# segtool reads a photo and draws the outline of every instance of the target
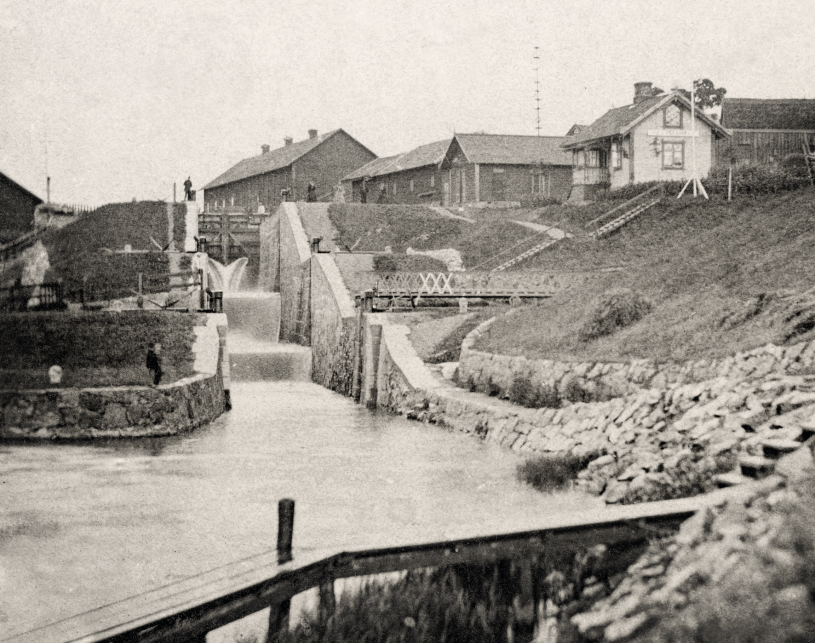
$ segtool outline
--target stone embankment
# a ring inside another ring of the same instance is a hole
[[[674,382],[673,386],[661,388],[643,386],[628,394],[599,402],[564,402],[560,408],[528,409],[507,403],[496,396],[464,394],[443,385],[414,386],[389,355],[380,370],[378,406],[424,421],[448,426],[528,454],[572,455],[589,462],[577,481],[578,487],[602,496],[608,503],[645,501],[693,495],[714,488],[714,475],[734,468],[740,455],[754,454],[766,436],[793,440],[812,427],[815,397],[815,377],[797,374],[810,369],[815,358],[815,341],[788,347],[767,346],[714,362],[667,366],[665,373],[651,373],[646,382]],[[602,376],[605,364],[577,364],[551,367],[561,382],[568,376],[585,378],[587,384]],[[475,341],[488,326],[488,321],[470,334],[462,345],[461,373],[470,381]],[[653,370],[654,364],[619,365],[619,370],[628,369],[627,383],[638,381],[637,370]],[[507,382],[506,372],[481,370],[481,381]],[[698,382],[703,373],[715,376]],[[477,359],[484,363],[488,359],[480,354]],[[522,358],[508,358],[521,365]],[[542,380],[547,375],[530,374]]]
[[[776,467],[779,474],[741,488],[725,502],[704,508],[683,524],[678,534],[655,541],[627,572],[604,583],[595,578],[581,589],[577,601],[566,605],[549,605],[549,616],[573,614],[570,621],[586,641],[660,641],[695,640],[740,641],[752,640],[805,641],[815,636],[815,511],[815,467],[811,444],[781,459]]]
[[[54,388],[38,390],[19,390],[0,391],[0,439],[35,440],[66,439],[84,439],[104,437],[135,437],[172,435],[192,430],[214,419],[229,408],[229,357],[226,343],[227,323],[225,314],[207,315],[206,325],[195,327],[195,340],[191,348],[196,374],[159,387],[135,386],[87,388]]]

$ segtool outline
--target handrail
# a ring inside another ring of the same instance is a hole
[[[665,529],[674,529],[701,508],[722,502],[734,490],[728,489],[698,497],[629,505],[607,507],[598,521],[596,512],[550,516],[541,529],[412,545],[362,550],[354,552],[298,551],[294,561],[279,564],[275,549],[142,594],[4,639],[9,643],[90,643],[136,641],[140,643],[169,643],[177,641],[202,640],[207,632],[271,606],[284,609],[291,597],[310,588],[331,583],[336,579],[396,571],[466,563],[492,563],[501,560],[527,558],[543,552],[576,551],[598,544],[634,545],[642,543]]]
[[[594,225],[599,221],[607,217],[613,213],[621,209],[626,207],[638,199],[657,190],[663,190],[664,188],[663,184],[658,184],[646,191],[641,193],[617,206],[611,210],[588,222],[586,226]]]
[[[525,238],[513,246],[491,256],[477,265],[467,269],[469,271],[474,271],[498,258],[505,254],[510,252],[527,243],[532,240],[538,239],[540,237],[545,236],[549,236],[547,232],[555,226],[549,226],[549,227]]]

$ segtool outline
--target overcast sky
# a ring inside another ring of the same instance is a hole
[[[648,80],[665,89],[707,76],[732,97],[815,97],[815,0],[347,0],[1,0],[0,9],[0,170],[44,199],[46,170],[52,176],[52,201],[96,204],[133,199],[171,199],[173,181],[180,185],[189,174],[197,189],[243,158],[260,153],[260,144],[281,147],[284,135],[304,140],[310,127],[324,132],[341,127],[381,157],[462,132],[536,134],[534,46],[540,47],[541,133],[562,136],[573,123],[590,123],[610,107],[631,103],[634,82]]]

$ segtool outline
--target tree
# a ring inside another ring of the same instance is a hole
[[[693,81],[696,107],[703,110],[721,105],[727,90],[722,87],[717,89],[710,79],[705,78]],[[684,89],[679,91],[689,100],[691,99],[691,93]]]

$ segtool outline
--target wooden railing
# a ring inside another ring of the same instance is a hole
[[[572,180],[572,185],[592,185],[610,183],[610,174],[608,168],[598,167],[589,167],[583,166],[581,167],[573,167]]]
[[[0,289],[0,310],[7,312],[24,312],[31,309],[40,310],[46,310],[58,307],[62,302],[63,298],[62,283],[49,283],[37,285],[18,285]]]
[[[3,640],[9,643],[85,643],[137,641],[141,643],[174,643],[186,641],[204,641],[205,633],[271,606],[269,640],[273,641],[281,630],[288,627],[288,612],[292,596],[312,588],[320,586],[321,609],[331,611],[335,602],[333,584],[335,580],[388,572],[463,564],[489,564],[507,560],[523,560],[538,556],[582,551],[597,544],[620,547],[637,545],[672,531],[701,508],[723,502],[732,489],[693,498],[605,508],[598,519],[597,512],[542,518],[543,526],[538,530],[476,537],[422,544],[347,552],[299,551],[291,546],[294,512],[293,501],[285,500],[280,503],[277,549],[51,624]]]
[[[610,220],[612,214],[616,214],[620,217],[627,210],[631,208],[636,207],[635,204],[644,203],[647,197],[653,198],[664,195],[664,184],[658,184],[626,201],[587,223],[585,227],[592,227],[597,228],[600,222]]]

